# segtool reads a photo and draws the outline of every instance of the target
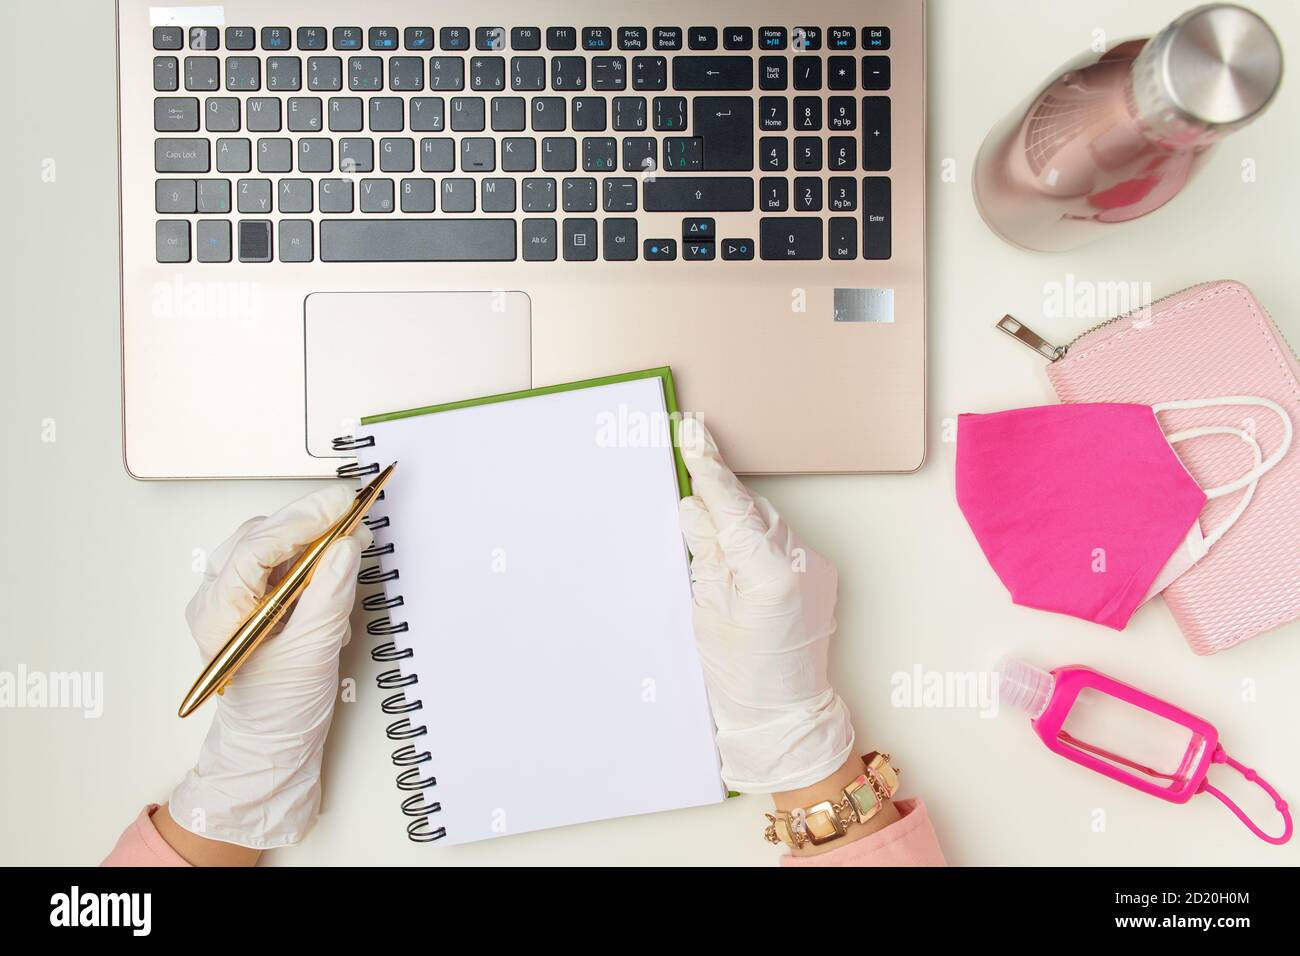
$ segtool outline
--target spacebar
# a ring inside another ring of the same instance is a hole
[[[516,257],[516,228],[514,219],[486,218],[482,219],[407,219],[382,221],[364,220],[322,220],[320,224],[320,257],[322,261],[348,262],[513,261]]]
[[[649,212],[746,211],[752,211],[754,207],[754,180],[749,177],[681,177],[670,175],[662,175],[644,181],[644,209]]]

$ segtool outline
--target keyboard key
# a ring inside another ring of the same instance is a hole
[[[587,27],[582,30],[582,49],[589,51],[607,51],[612,49],[612,30],[608,27]]]
[[[155,212],[162,214],[182,215],[195,213],[196,209],[196,184],[194,179],[158,179],[155,184]]]
[[[762,27],[758,32],[758,40],[760,49],[767,50],[786,50],[788,39],[787,32],[784,27]]]
[[[305,137],[298,140],[297,146],[299,171],[305,173],[328,173],[333,171],[333,140],[328,138],[313,138]]]
[[[654,97],[654,129],[658,131],[681,131],[686,128],[687,120],[686,112],[687,106],[685,97]]]
[[[765,217],[760,220],[760,258],[764,260],[818,260],[823,258],[823,231],[822,220],[817,217]]]
[[[658,56],[639,56],[633,58],[632,70],[633,88],[642,91],[661,91],[667,88],[667,63],[666,58]]]
[[[684,240],[711,241],[716,239],[716,220],[710,217],[690,217],[683,220],[682,233]]]
[[[470,88],[475,91],[482,92],[492,92],[504,90],[505,86],[505,60],[501,57],[480,57],[473,57],[470,62]]]
[[[226,57],[226,89],[230,91],[255,91],[260,89],[260,77],[261,61],[259,57]]]
[[[470,33],[468,27],[442,27],[439,32],[439,44],[441,49],[449,51],[461,51],[468,50],[470,46]]]
[[[322,220],[320,224],[320,260],[325,261],[387,261],[402,262],[425,261],[513,261],[516,257],[516,236],[514,220],[499,218],[467,219],[364,219]]]
[[[622,141],[622,170],[629,172],[649,172],[658,168],[657,156],[658,150],[658,141],[652,137],[625,137]]]
[[[759,88],[766,91],[782,91],[788,89],[788,63],[785,57],[777,56],[764,56],[759,59]]]
[[[311,220],[280,220],[278,228],[278,257],[281,262],[310,262],[313,258],[313,229]]]
[[[258,172],[272,173],[287,172],[292,171],[293,142],[287,138],[263,138],[258,140]]]
[[[435,211],[436,201],[436,185],[434,180],[430,178],[408,178],[402,180],[400,186],[400,205],[403,213],[431,213]]]
[[[264,27],[261,31],[261,48],[268,51],[284,51],[292,48],[292,31],[286,27]]]
[[[574,97],[571,101],[571,125],[574,131],[593,132],[603,132],[607,127],[607,113],[606,100],[602,97]]]
[[[556,208],[556,184],[554,178],[544,177],[531,177],[523,180],[523,211],[527,213],[542,212],[554,212]]]
[[[638,224],[636,218],[605,218],[602,225],[602,239],[603,257],[605,261],[635,261],[637,257],[638,235]]]
[[[244,138],[219,138],[216,143],[216,164],[218,172],[229,173],[243,173],[251,170],[251,142]]]
[[[667,170],[680,171],[695,171],[703,169],[703,140],[698,137],[666,137],[663,142],[663,168]]]
[[[874,260],[891,259],[892,245],[891,180],[887,177],[864,177],[862,185],[863,258]]]
[[[178,62],[176,57],[168,56],[155,56],[153,62],[153,72],[154,90],[161,92],[170,92],[178,90]]]
[[[409,124],[412,131],[429,131],[438,132],[443,130],[445,121],[444,113],[445,107],[443,97],[414,97],[409,102]]]
[[[299,50],[308,51],[316,51],[328,49],[328,33],[326,28],[319,27],[299,27],[296,32],[296,45]]]
[[[398,45],[398,32],[395,27],[387,26],[371,26],[368,31],[368,46],[371,51],[388,51],[396,49]]]
[[[830,171],[837,172],[853,171],[856,167],[857,144],[853,137],[833,137],[827,141],[827,157],[826,166]]]
[[[818,171],[822,169],[824,164],[823,151],[823,140],[819,137],[796,137],[794,141],[794,168],[799,171]]]
[[[494,139],[486,137],[465,137],[460,140],[460,170],[467,172],[490,172],[495,171],[495,152],[496,144]]]
[[[348,88],[353,91],[377,91],[383,89],[383,57],[360,56],[348,58]]]
[[[388,132],[403,131],[404,125],[405,101],[399,97],[371,97],[368,102],[368,128],[374,132]]]
[[[389,59],[389,88],[396,92],[421,91],[424,87],[424,60],[417,56],[396,56]]]
[[[748,212],[754,210],[754,181],[749,177],[706,177],[661,176],[643,181],[642,207],[646,212]]]
[[[414,141],[403,137],[387,137],[381,139],[379,148],[380,164],[380,171],[385,172],[400,173],[414,171],[415,165]]]
[[[578,212],[594,212],[597,208],[597,183],[594,178],[586,177],[566,177],[563,181],[561,190],[563,210],[567,213]]]
[[[342,70],[341,59],[337,57],[311,57],[308,61],[308,89],[315,91],[337,91],[342,89]]]
[[[820,97],[795,97],[793,106],[792,123],[793,129],[801,131],[819,131],[822,127],[822,101]]]
[[[891,131],[890,98],[885,96],[870,96],[862,98],[862,130],[863,158],[862,169],[866,171],[888,171],[891,167]]]
[[[857,40],[855,28],[850,27],[831,27],[828,31],[828,47],[832,50],[855,50]]]
[[[821,212],[823,204],[823,180],[819,177],[799,177],[794,180],[793,201],[793,207],[796,212]]]
[[[620,131],[644,131],[647,127],[647,108],[646,99],[639,97],[615,97],[613,101],[614,110],[613,119],[613,129]]]
[[[391,213],[394,209],[394,184],[391,179],[383,178],[367,178],[361,180],[359,188],[359,208],[362,213],[377,214]]]
[[[207,173],[210,169],[210,142],[206,139],[160,138],[155,140],[155,171],[160,173],[181,172],[198,172]]]
[[[161,132],[196,132],[199,128],[199,102],[197,98],[189,97],[155,97],[154,102],[154,130]]]
[[[403,36],[403,46],[410,51],[425,51],[433,49],[433,43],[434,33],[432,27],[426,26],[406,27]]]
[[[542,170],[550,172],[571,172],[577,169],[577,149],[576,142],[573,138],[563,137],[545,137],[542,142]]]
[[[199,51],[217,51],[220,47],[220,30],[216,27],[208,27],[196,26],[188,29],[190,50]]]
[[[233,132],[241,129],[240,101],[237,97],[210,97],[205,100],[204,115],[204,125],[206,130],[210,132]]]
[[[828,182],[827,205],[830,210],[837,212],[852,212],[857,210],[857,180],[851,177],[831,177]]]
[[[862,56],[862,89],[870,91],[881,91],[890,89],[890,60],[889,56]]]
[[[753,169],[754,161],[753,149],[754,135],[753,100],[749,97],[722,97],[696,96],[693,101],[693,130],[704,142],[703,168],[712,171],[747,171]]]
[[[822,86],[822,58],[818,56],[798,56],[794,58],[793,73],[793,83],[794,89],[804,91],[813,91],[820,90]]]
[[[480,132],[484,130],[486,125],[486,107],[485,100],[480,97],[453,97],[450,104],[451,120],[451,127],[452,131]]]
[[[319,132],[323,127],[323,112],[321,99],[316,97],[290,97],[287,102],[286,106],[288,117],[287,123],[289,131],[296,132]]]
[[[197,212],[203,214],[218,214],[229,213],[231,209],[231,186],[229,180],[223,179],[207,179],[197,181]]]
[[[239,262],[269,262],[272,258],[272,223],[268,220],[239,220]]]
[[[531,102],[530,119],[532,129],[539,132],[562,131],[566,128],[566,101],[561,97],[533,97]]]
[[[791,46],[798,51],[816,51],[822,48],[822,33],[819,27],[805,26],[794,27],[791,36]]]
[[[244,51],[253,50],[256,45],[256,31],[251,27],[230,26],[225,29],[225,48],[230,51]]]
[[[491,127],[493,131],[519,132],[526,129],[527,121],[527,103],[523,97],[493,97],[491,104]],[[603,109],[603,99],[601,103]]]
[[[365,173],[374,171],[374,145],[373,140],[366,138],[343,138],[338,141],[339,169],[342,173]]]
[[[558,56],[551,59],[551,88],[557,91],[580,91],[586,89],[586,58],[581,56],[569,57]]]
[[[281,127],[281,118],[280,114],[281,102],[278,98],[270,97],[251,97],[246,100],[247,130],[255,132],[278,132]]]
[[[539,91],[545,89],[546,77],[546,63],[544,57],[520,57],[516,56],[511,59],[511,88],[516,91]]]
[[[197,57],[190,56],[185,59],[186,89],[192,91],[214,91],[219,89],[219,58],[207,56]]]
[[[855,129],[857,113],[855,100],[850,96],[830,96],[827,101],[827,125],[830,130],[850,131]]]
[[[555,261],[557,257],[557,225],[555,219],[543,218],[534,218],[524,220],[522,227],[523,260],[528,261]]]
[[[636,178],[610,177],[603,180],[603,193],[602,204],[605,212],[636,212],[638,203],[638,184]]]
[[[342,26],[333,28],[332,35],[333,49],[341,51],[354,51],[362,49],[363,43],[363,30],[359,27],[350,27]]]
[[[789,209],[789,182],[785,178],[771,177],[764,177],[759,182],[759,209],[766,212],[783,212]]]
[[[578,36],[575,28],[570,26],[548,27],[546,38],[548,50],[557,51],[567,51],[576,49]]]
[[[749,56],[678,56],[673,58],[673,89],[691,91],[752,90],[754,83],[753,77],[754,69],[753,58]]]
[[[689,261],[713,261],[716,257],[716,246],[714,242],[692,241],[684,241],[682,245],[683,253],[683,259]]]
[[[190,261],[190,242],[189,223],[185,220],[161,220],[156,223],[156,258],[159,263],[184,263]]]
[[[475,48],[480,51],[501,51],[505,49],[507,34],[504,28],[500,27],[489,26],[475,28]]]
[[[181,50],[184,45],[184,28],[177,26],[158,26],[153,28],[153,49],[158,50]]]
[[[857,220],[847,217],[832,217],[828,222],[828,239],[829,257],[833,260],[851,260],[857,258]]]
[[[753,48],[754,42],[754,32],[752,27],[729,27],[724,28],[723,35],[723,44],[726,50],[749,50]]]
[[[682,49],[683,41],[683,33],[680,27],[661,27],[654,27],[652,32],[654,47],[657,50],[673,51]]]
[[[726,239],[719,243],[722,259],[730,261],[748,261],[754,259],[754,244],[752,240],[747,238],[739,239]]]
[[[484,213],[513,213],[516,208],[516,187],[515,180],[511,178],[490,177],[482,180],[480,185],[481,201],[481,207]]]
[[[626,59],[621,56],[597,56],[592,58],[591,65],[591,85],[593,90],[608,91],[620,91],[626,89],[627,81],[627,66]]]
[[[363,129],[363,102],[361,98],[355,97],[331,97],[329,101],[329,129],[333,132],[356,132]]]
[[[761,129],[765,131],[782,131],[788,128],[788,112],[789,102],[784,96],[765,96],[760,98],[759,109],[759,124]]]
[[[864,27],[862,31],[862,49],[867,50],[888,50],[890,46],[890,27]]]
[[[619,27],[618,36],[618,45],[621,50],[630,51],[643,51],[647,49],[648,43],[648,30],[644,27],[625,27]]]
[[[677,242],[673,239],[646,239],[643,244],[643,258],[648,261],[674,261],[677,256]]]
[[[851,56],[830,56],[827,61],[827,85],[829,89],[839,91],[856,89],[856,59]]]
[[[562,251],[563,257],[566,261],[594,261],[597,257],[597,223],[595,219],[579,218],[564,219]]]
[[[351,179],[320,179],[317,184],[318,204],[321,213],[352,213],[354,204],[353,199],[353,183]]]
[[[536,170],[536,141],[530,138],[504,138],[501,143],[501,169],[505,172],[531,172]]]
[[[454,170],[455,152],[455,141],[449,137],[423,138],[420,144],[420,167],[422,172],[449,172]]]
[[[237,212],[247,214],[269,214],[272,210],[272,185],[269,179],[240,179],[236,185],[237,203]]]
[[[296,91],[301,89],[301,59],[295,56],[290,57],[268,57],[266,63],[267,74],[266,83],[268,90],[285,91]]]
[[[517,51],[535,51],[541,49],[542,35],[540,28],[534,26],[530,27],[518,27],[512,28],[510,36],[510,46]]]
[[[718,31],[716,27],[698,26],[687,29],[688,47],[693,50],[716,50],[718,46]]]
[[[465,67],[463,57],[434,57],[429,60],[429,89],[435,91],[443,90],[456,91],[464,89]]]
[[[231,224],[226,220],[199,220],[196,225],[196,255],[198,262],[217,263],[230,262],[232,257]]]
[[[474,212],[476,207],[475,180],[468,178],[459,178],[447,177],[442,180],[441,204],[444,212],[466,213]]]

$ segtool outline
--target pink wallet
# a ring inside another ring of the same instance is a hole
[[[1217,281],[1192,287],[1086,332],[1049,366],[1047,375],[1063,402],[1132,402],[1150,404],[1173,400],[1238,395],[1267,397],[1282,406],[1300,431],[1300,363],[1269,316],[1246,287],[1234,281]],[[1162,593],[1185,639],[1196,654],[1212,654],[1300,617],[1300,450],[1293,449],[1260,481],[1254,498],[1237,523],[1210,552]],[[1229,481],[1250,468],[1251,460],[1241,442],[1213,435],[1178,444],[1177,453],[1203,488]],[[1167,433],[1196,425],[1233,425],[1253,432],[1265,456],[1279,445],[1284,426],[1274,415],[1242,406],[1161,413]],[[1236,494],[1211,502],[1202,516],[1202,527],[1214,527],[1238,500]]]

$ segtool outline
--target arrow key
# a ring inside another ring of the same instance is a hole
[[[716,221],[712,218],[685,218],[683,222],[683,239],[687,241],[713,241],[716,237]]]
[[[746,261],[754,259],[754,242],[746,237],[741,239],[726,239],[721,242],[721,251],[723,260],[738,261]]]

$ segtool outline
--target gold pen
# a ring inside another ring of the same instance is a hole
[[[221,694],[237,671],[308,586],[322,556],[332,543],[352,533],[375,501],[395,468],[395,462],[380,472],[372,482],[358,492],[354,501],[346,512],[329,530],[309,544],[281,581],[268,591],[256,608],[204,670],[185,697],[177,712],[182,719],[194,712],[214,693]]]

